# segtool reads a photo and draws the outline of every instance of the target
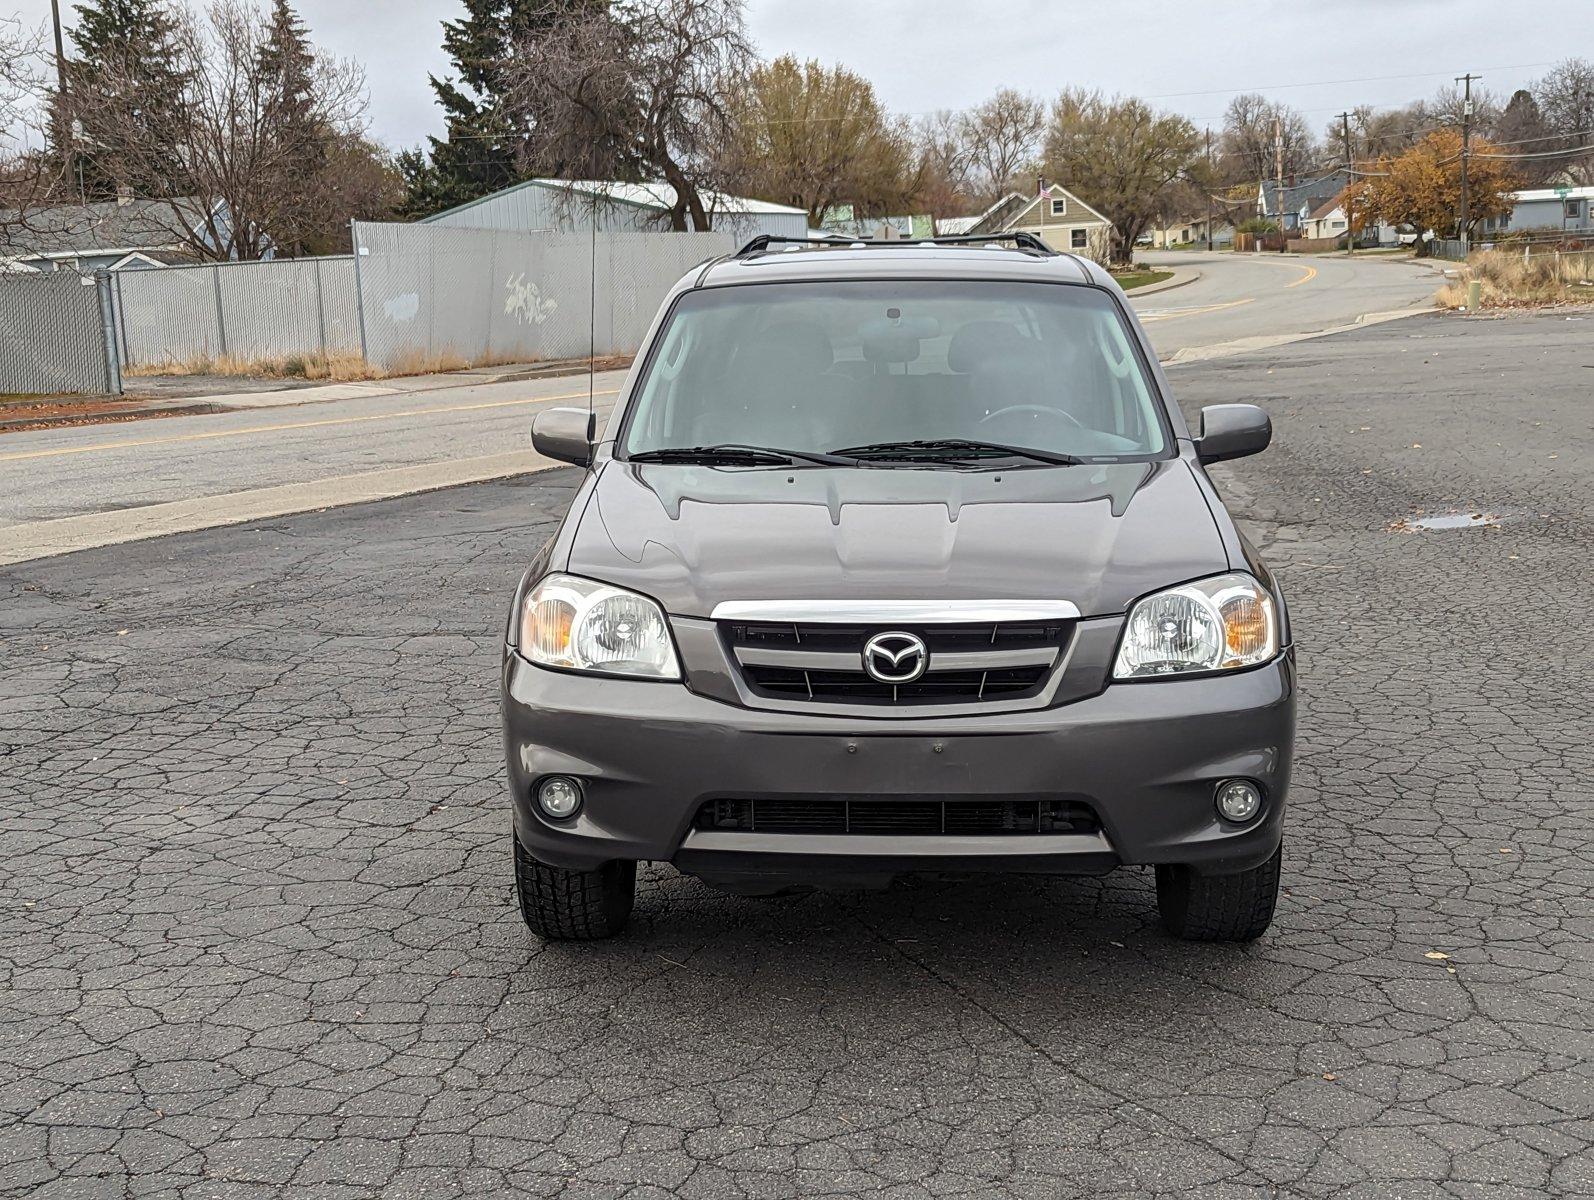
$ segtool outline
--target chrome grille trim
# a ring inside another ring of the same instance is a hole
[[[787,650],[738,645],[732,648],[737,661],[745,666],[763,666],[822,671],[858,671],[862,669],[861,652]],[[979,652],[942,652],[931,656],[926,673],[952,671],[993,670],[1022,667],[1049,667],[1056,661],[1059,651],[1057,647],[1039,647],[1032,649],[998,650]]]
[[[967,704],[982,706],[1040,701],[1053,685],[1078,621],[1068,619],[1031,620],[1003,622],[902,622],[730,620],[718,623],[720,642],[750,702],[821,704],[859,711],[871,708],[932,709]],[[872,638],[897,630],[924,642],[925,670],[910,678],[894,680],[870,674],[865,652]]]
[[[895,625],[971,624],[1076,620],[1082,615],[1074,603],[1061,600],[814,600],[764,600],[719,602],[712,611],[711,619],[718,621]]]

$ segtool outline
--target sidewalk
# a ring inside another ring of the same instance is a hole
[[[38,410],[30,416],[12,416],[0,407],[0,434],[21,430],[117,422],[166,416],[206,414],[296,406],[330,401],[444,390],[452,388],[584,374],[590,369],[587,358],[466,368],[448,372],[376,380],[311,384],[295,379],[252,379],[206,376],[218,390],[192,392],[194,377],[130,376],[123,396],[87,396],[39,397],[37,403],[19,404],[18,409]],[[629,366],[629,355],[596,359],[595,368],[601,372]]]

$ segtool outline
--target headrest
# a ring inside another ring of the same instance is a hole
[[[746,344],[757,348],[762,353],[771,350],[778,351],[777,358],[783,364],[795,362],[805,369],[818,373],[828,370],[834,364],[834,350],[830,338],[820,324],[814,321],[791,320],[775,323],[757,334]]]
[[[1007,322],[989,320],[971,322],[959,328],[950,341],[947,358],[949,368],[958,373],[968,373],[1006,358],[1017,357],[1029,360],[1041,350],[1040,344]]]

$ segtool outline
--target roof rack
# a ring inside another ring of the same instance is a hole
[[[1036,234],[1019,230],[1000,233],[930,237],[914,237],[884,240],[876,239],[849,238],[844,235],[829,235],[818,238],[797,237],[769,234],[758,235],[742,246],[734,255],[737,259],[767,252],[772,246],[852,248],[897,248],[916,245],[945,246],[977,246],[1008,242],[1017,250],[1051,256],[1059,254]]]

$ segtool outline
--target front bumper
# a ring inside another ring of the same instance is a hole
[[[614,859],[671,861],[681,869],[729,885],[778,876],[858,880],[916,871],[1102,871],[1120,864],[1185,863],[1216,874],[1247,869],[1266,860],[1279,845],[1294,739],[1295,671],[1292,651],[1267,665],[1228,676],[1110,685],[1097,695],[1047,709],[989,715],[883,721],[746,709],[701,696],[682,684],[610,679],[544,670],[511,653],[505,660],[503,711],[509,781],[519,839],[531,855],[551,865],[587,870]],[[691,827],[700,805],[715,798],[1063,798],[1088,803],[1101,821],[1099,834],[885,836],[731,832]],[[587,802],[575,819],[555,825],[536,814],[530,792],[538,777],[557,772],[585,781]],[[1238,828],[1217,818],[1212,801],[1215,782],[1240,775],[1263,784],[1267,808],[1256,823]]]

